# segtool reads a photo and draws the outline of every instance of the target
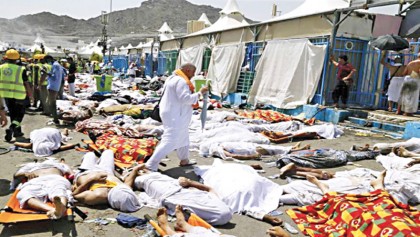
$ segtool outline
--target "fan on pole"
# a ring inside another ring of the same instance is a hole
[[[370,42],[370,45],[377,48],[381,50],[388,50],[399,51],[410,47],[410,45],[408,41],[401,37],[396,35],[383,35],[374,40]]]

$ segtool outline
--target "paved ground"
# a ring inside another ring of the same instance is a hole
[[[106,226],[101,226],[91,223],[82,223],[80,218],[77,217],[74,224],[63,220],[21,224],[0,227],[0,236],[81,236],[85,237],[96,236],[142,236],[142,231],[137,230],[125,229],[116,224],[110,224]],[[23,163],[35,160],[34,154],[17,151],[13,151],[4,155],[0,155],[0,205],[4,207],[11,194],[9,190],[9,183],[13,174],[17,170],[17,166]],[[229,224],[218,228],[224,233],[234,235],[240,237],[258,237],[265,236],[265,230],[271,226],[264,223],[245,216],[235,215]],[[372,144],[379,142],[394,142],[395,140],[383,137],[361,137],[354,135],[351,131],[346,131],[346,134],[341,138],[333,140],[320,140],[304,141],[303,144],[309,144],[314,148],[330,147],[337,149],[349,149],[352,144],[363,145],[367,143]],[[197,177],[191,172],[191,168],[181,168],[177,166],[178,162],[174,153],[169,156],[170,160],[166,168],[162,168],[165,173],[173,177],[185,176],[197,180]],[[27,115],[24,120],[24,131],[27,138],[31,130],[44,127],[48,118],[38,115]],[[96,209],[81,207],[83,211],[88,212],[88,219],[92,219],[100,217],[105,218],[110,217],[115,218],[118,212],[105,207]],[[70,151],[62,152],[55,155],[56,158],[65,158],[68,163],[73,166],[80,163],[83,153],[72,150]],[[357,162],[365,167],[377,170],[383,169],[374,160]],[[150,214],[155,217],[156,210],[145,208],[132,215],[141,217],[145,214]],[[196,158],[199,164],[211,164],[213,159],[206,159],[198,157],[197,153],[191,153],[192,158]],[[84,135],[73,131],[69,134],[74,138],[73,142],[78,142],[88,137]],[[9,147],[12,145],[3,141],[4,134],[4,130],[0,130],[0,135],[1,139],[0,143],[0,147]],[[274,175],[279,170],[276,168],[266,168],[266,172],[264,176]],[[356,168],[353,166],[346,166],[331,170],[337,171],[342,170],[350,170]],[[280,217],[286,222],[295,225],[287,215],[284,214]],[[290,206],[285,206],[278,209],[284,212]],[[275,180],[276,183],[285,184],[284,180]],[[250,164],[259,162],[246,162]],[[293,236],[304,236],[301,234]]]

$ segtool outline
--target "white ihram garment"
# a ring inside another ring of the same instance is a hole
[[[408,76],[404,79],[404,82],[402,86],[400,99],[401,109],[406,113],[416,113],[418,109],[419,103],[418,103],[420,92],[420,80],[417,75],[416,77]]]
[[[172,151],[177,149],[177,154],[180,160],[184,160],[188,159],[189,151],[188,153],[189,141],[189,123],[190,125],[193,110],[192,105],[198,102],[199,97],[199,93],[191,93],[189,87],[184,79],[179,76],[175,75],[169,78],[168,78],[165,84],[164,93],[160,102],[160,115],[162,120],[164,131],[161,142],[157,147],[153,155],[146,164],[147,168],[153,171],[156,171],[161,160]]]

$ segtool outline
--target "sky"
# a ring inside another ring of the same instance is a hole
[[[109,11],[110,7],[110,0],[13,0],[1,5],[2,13],[1,18],[13,19],[21,15],[33,14],[45,11],[53,13],[57,15],[67,15],[74,18],[81,19],[88,19],[100,15],[101,11]],[[278,11],[285,13],[292,10],[305,0],[237,0],[240,7],[246,17],[256,21],[261,21],[271,19],[272,6],[275,2],[278,6]],[[113,10],[122,10],[128,8],[138,7],[145,0],[112,0]],[[211,5],[222,9],[228,0],[187,0],[195,4],[202,5]]]

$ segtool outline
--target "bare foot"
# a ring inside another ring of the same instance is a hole
[[[265,216],[264,214],[263,221],[268,223],[274,226],[278,226],[282,224],[283,222],[280,218],[276,217],[275,217],[271,215],[266,214]]]
[[[175,225],[175,230],[178,231],[186,232],[186,226],[185,215],[184,217],[182,206],[178,205],[177,205],[175,209],[175,215],[177,219]]]
[[[302,150],[307,150],[311,149],[311,145],[307,144],[309,145],[305,145],[305,146],[300,149]]]
[[[400,147],[398,151],[398,156],[403,157],[411,157],[411,154],[410,156],[408,149],[407,151],[404,147]]]
[[[167,209],[165,208],[159,208],[159,209],[157,213],[157,220],[160,227],[161,225],[162,229],[164,226],[168,226],[168,222]]]
[[[53,203],[55,208],[47,212],[47,216],[51,219],[59,219],[64,215],[66,211],[66,207],[61,201],[60,197],[57,196],[53,198]]]
[[[188,188],[190,184],[190,180],[188,178],[184,177],[180,177],[179,176],[178,181],[181,187],[182,186],[184,188]]]
[[[281,179],[285,179],[286,177],[286,173],[296,168],[295,164],[294,163],[290,163],[280,169],[280,173],[279,171],[280,177]]]
[[[302,142],[298,142],[295,146],[292,147],[292,149],[299,149]]]
[[[328,192],[329,192],[329,186],[326,184],[319,181],[315,176],[311,175],[307,175],[306,178],[308,181],[316,185],[324,194]]]
[[[402,115],[412,117],[414,115],[411,113],[405,113]]]
[[[274,227],[273,227],[269,229],[268,229],[266,233],[271,237],[290,237],[290,235],[282,228],[278,226]]]
[[[371,183],[370,183],[373,188],[377,190],[380,189],[384,189],[384,179],[386,175],[386,170],[385,170],[380,173],[380,174],[377,178],[377,179],[371,181]]]

